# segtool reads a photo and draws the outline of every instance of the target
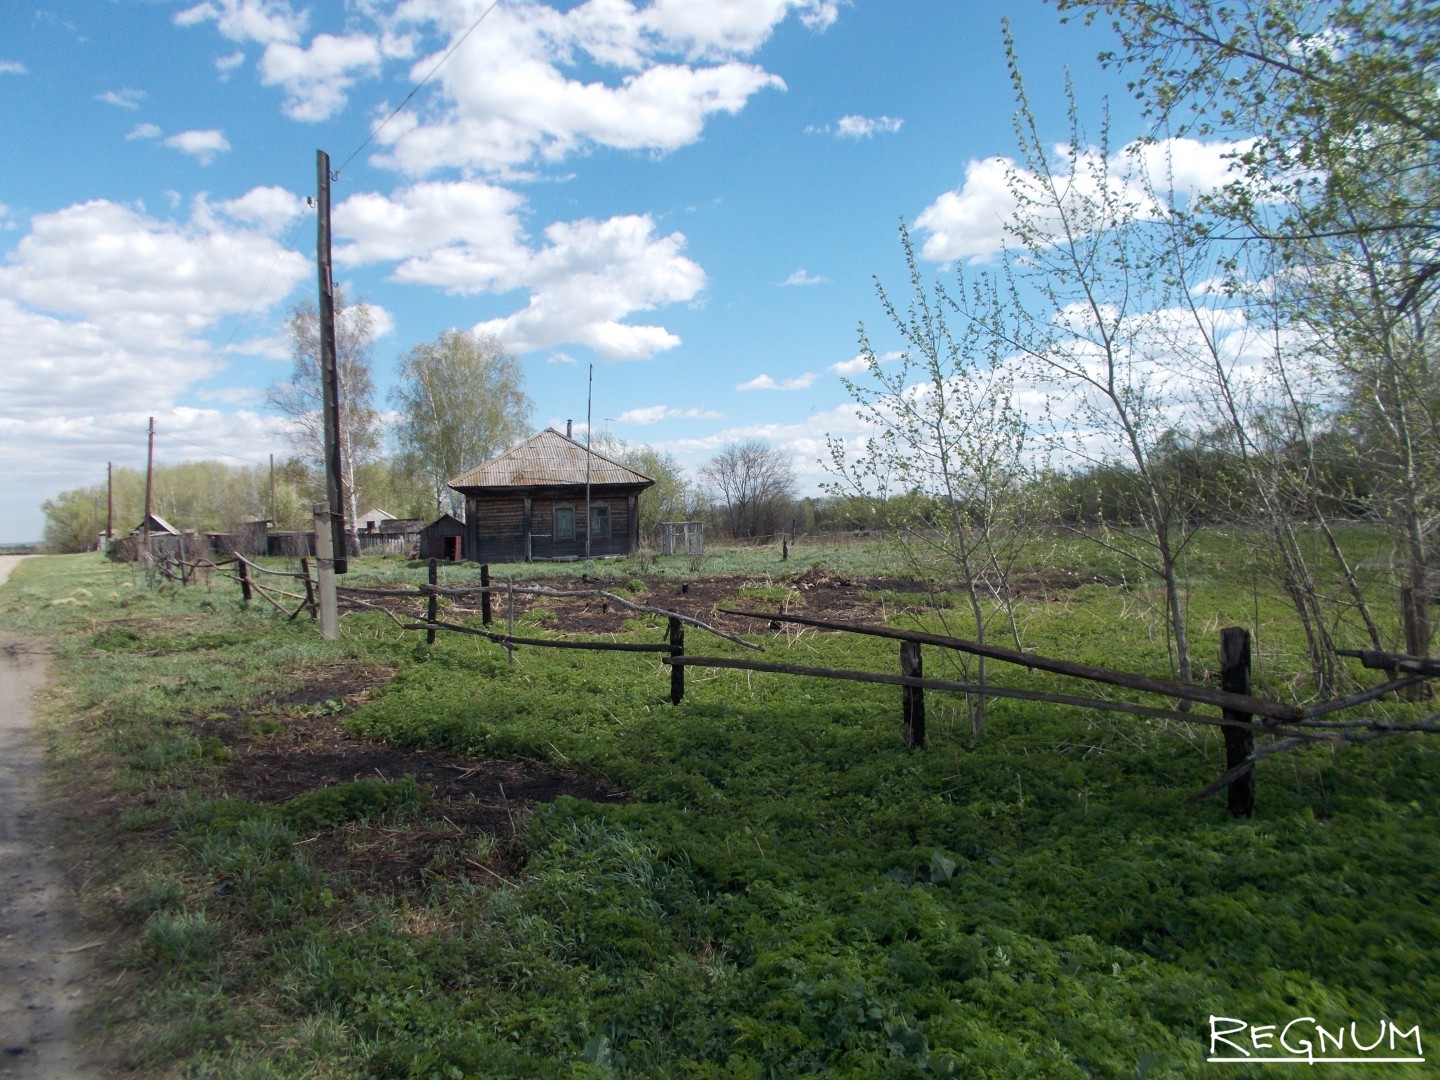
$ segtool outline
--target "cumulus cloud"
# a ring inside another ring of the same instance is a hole
[[[823,276],[809,274],[804,267],[798,269],[779,285],[783,286],[807,286],[827,283],[829,279]]]
[[[152,123],[141,123],[134,126],[126,136],[127,141],[142,139],[156,139],[162,135],[162,130],[156,125]]]
[[[269,44],[274,42],[293,43],[298,41],[309,19],[305,12],[297,12],[284,0],[207,0],[175,14],[174,21],[179,26],[193,26],[205,22],[214,22],[222,35],[234,42]]]
[[[1080,196],[1094,191],[1101,179],[1146,214],[1155,215],[1164,211],[1155,194],[1188,198],[1215,189],[1232,179],[1231,159],[1247,145],[1241,142],[1203,142],[1185,137],[1149,143],[1139,142],[1129,145],[1102,162],[1095,154],[1080,158],[1076,175],[1068,178],[1071,190]],[[1004,247],[1007,225],[1019,210],[1014,191],[1036,186],[1037,177],[1009,158],[996,157],[968,163],[963,186],[941,195],[915,218],[916,229],[928,234],[920,250],[923,258],[938,261],[962,260],[980,263],[994,257]],[[1064,169],[1064,148],[1057,148],[1056,173]],[[1049,223],[1042,217],[1034,223],[1044,232]]]
[[[745,392],[757,390],[772,390],[795,391],[807,389],[815,382],[817,375],[811,372],[807,372],[799,376],[778,382],[767,374],[762,374],[736,386],[737,391]]]
[[[337,263],[354,267],[394,261],[393,279],[462,295],[529,290],[529,303],[523,310],[478,324],[476,331],[495,334],[516,352],[534,351],[571,343],[587,345],[605,359],[646,359],[679,343],[679,338],[663,327],[625,322],[634,313],[695,299],[705,286],[704,270],[683,254],[686,239],[680,234],[658,235],[648,214],[554,223],[545,229],[539,246],[526,239],[519,217],[524,201],[514,192],[478,181],[420,183],[390,196],[367,192],[348,198],[336,208]]]
[[[382,55],[379,43],[373,38],[358,34],[339,36],[319,33],[305,49],[285,41],[268,45],[258,66],[263,85],[282,87],[286,92],[284,110],[293,120],[319,122],[330,118],[342,111],[347,103],[347,93],[359,78],[377,76],[381,67]]]
[[[0,75],[24,75],[28,74],[28,69],[23,62],[7,60],[0,60]]]
[[[539,4],[500,6],[487,16],[483,34],[474,34],[436,76],[442,103],[428,110],[397,116],[376,138],[386,149],[379,160],[416,176],[447,166],[505,174],[596,146],[664,153],[695,141],[712,115],[739,112],[756,93],[785,87],[782,79],[744,60],[768,40],[777,25],[792,13],[819,30],[834,20],[834,4],[767,0],[720,5],[697,5],[684,0],[660,0],[642,8],[626,3],[588,3],[563,11]],[[439,22],[452,43],[471,26],[469,16],[419,1],[402,8],[397,18],[420,24]],[[410,71],[416,81],[434,69],[443,49],[420,58]]]
[[[194,157],[201,165],[209,165],[217,154],[228,151],[231,147],[221,131],[212,129],[185,131],[164,138],[164,145]]]
[[[309,260],[280,246],[270,236],[216,219],[201,202],[190,222],[163,221],[109,200],[95,200],[36,216],[0,271],[0,297],[11,303],[5,328],[42,344],[47,342],[72,359],[72,370],[103,380],[96,370],[107,367],[106,355],[129,356],[132,349],[137,366],[113,368],[142,389],[159,377],[148,358],[161,365],[166,354],[180,356],[187,365],[198,347],[195,334],[226,316],[247,311],[255,302],[255,282],[271,278],[278,297],[310,274]],[[18,359],[7,366],[7,373],[25,369],[26,360]],[[27,354],[18,347],[4,353],[17,359]],[[39,347],[36,355],[50,355],[49,347]]]

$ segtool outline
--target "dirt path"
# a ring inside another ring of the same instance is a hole
[[[60,869],[39,781],[43,765],[40,742],[32,730],[31,703],[44,681],[45,657],[32,646],[0,638],[0,1076],[60,1080],[101,1075],[73,1045],[74,1020],[82,1006],[85,963],[73,896]],[[0,555],[0,586],[21,557]]]

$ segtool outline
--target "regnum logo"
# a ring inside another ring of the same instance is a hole
[[[1245,1020],[1211,1015],[1209,1023],[1208,1063],[1254,1063],[1271,1062],[1321,1064],[1364,1064],[1423,1063],[1425,1059],[1419,1025],[1403,1027],[1387,1019],[1367,1022],[1325,1023],[1309,1016],[1298,1017],[1282,1024],[1253,1024]]]

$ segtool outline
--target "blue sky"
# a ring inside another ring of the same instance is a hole
[[[907,220],[932,272],[993,256],[1006,209],[1002,173],[985,162],[1016,152],[1000,18],[1011,18],[1032,102],[1057,142],[1066,137],[1063,80],[1067,66],[1090,118],[1109,96],[1117,142],[1143,134],[1119,77],[1094,62],[1109,32],[1067,25],[1042,0],[591,0],[583,5],[502,0],[475,26],[491,0],[364,0],[305,6],[285,0],[43,0],[3,6],[0,33],[0,542],[38,538],[41,500],[67,488],[103,482],[106,462],[143,468],[147,417],[156,416],[159,461],[212,457],[257,463],[289,451],[263,396],[291,368],[282,326],[289,306],[313,294],[315,150],[326,149],[340,174],[334,185],[336,280],[382,311],[375,372],[384,398],[399,354],[453,326],[496,332],[521,358],[537,428],[585,420],[588,367],[594,364],[594,430],[671,452],[691,470],[734,439],[762,438],[791,452],[806,492],[821,483],[825,436],[856,433],[841,379],[865,321],[878,351],[890,347],[872,278],[905,291],[897,223]],[[471,26],[470,34],[400,113],[366,139]]]

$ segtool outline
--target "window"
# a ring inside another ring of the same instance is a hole
[[[590,535],[592,539],[607,539],[611,536],[610,527],[610,508],[607,503],[591,504],[590,511]]]
[[[575,514],[574,507],[570,505],[557,505],[554,509],[554,540],[575,540]]]

